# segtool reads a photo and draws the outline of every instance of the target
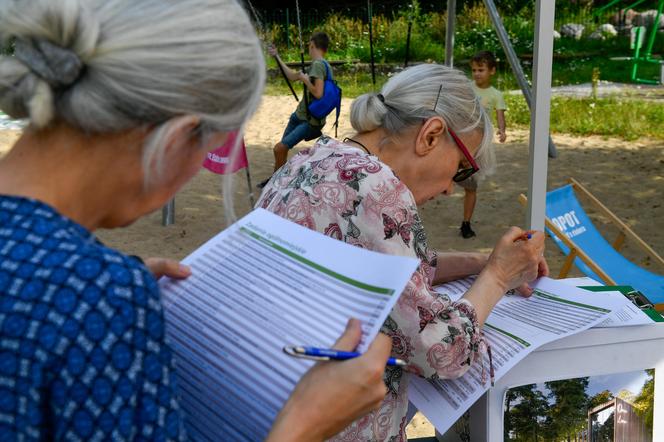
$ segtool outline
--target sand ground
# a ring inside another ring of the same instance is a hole
[[[558,158],[549,161],[547,183],[549,190],[563,185],[568,177],[575,177],[649,243],[660,255],[664,253],[664,142],[645,139],[630,142],[599,137],[575,137],[564,135],[552,135],[558,149]],[[525,212],[517,200],[519,193],[528,191],[528,131],[508,129],[508,142],[496,148],[498,162],[497,173],[481,184],[473,224],[477,237],[466,240],[460,237],[458,230],[462,216],[463,190],[459,189],[450,197],[439,197],[421,208],[421,213],[431,247],[440,250],[475,251],[489,251],[503,232],[511,225],[525,225]],[[176,195],[176,224],[166,227],[161,226],[161,213],[153,213],[127,228],[97,232],[102,241],[127,253],[145,256],[160,256],[182,259],[225,226],[220,190],[222,178],[203,170]],[[295,106],[294,98],[287,96],[264,96],[262,104],[248,126],[245,140],[248,148],[251,176],[254,184],[269,176],[273,166],[272,145],[279,140],[288,118]],[[250,210],[245,171],[240,171],[233,178],[236,211],[240,216]],[[409,426],[409,437],[432,436],[434,429],[420,416]],[[547,256],[554,274],[561,268],[562,256],[551,240],[547,240]],[[0,155],[7,151],[21,133],[14,130],[0,131]],[[652,266],[639,249],[628,243],[623,252],[631,259],[646,267]],[[348,117],[351,100],[344,100],[339,132],[340,138],[351,133]],[[606,219],[596,216],[596,221],[612,240],[617,231],[604,227]],[[653,271],[664,273],[664,269],[652,267]],[[257,197],[259,193],[254,187],[253,192]]]

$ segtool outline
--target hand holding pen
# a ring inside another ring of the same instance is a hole
[[[267,441],[296,440],[305,440],[320,441],[328,439],[349,425],[358,418],[379,407],[388,392],[382,378],[392,348],[391,339],[380,332],[366,352],[360,356],[340,362],[330,363],[320,363],[313,366],[300,381],[277,417]],[[350,352],[359,344],[361,337],[361,329],[359,320],[350,319],[343,335],[334,345],[335,349],[342,352]]]
[[[305,346],[284,346],[283,351],[290,356],[319,361],[341,361],[356,358],[362,356],[362,354],[357,352],[344,351],[332,349],[327,349]],[[386,366],[397,366],[404,367],[408,365],[404,360],[391,357],[387,359]]]

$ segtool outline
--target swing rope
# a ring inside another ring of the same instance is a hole
[[[297,102],[299,102],[299,98],[286,74],[285,70],[279,61],[276,55],[273,57],[281,73],[283,78],[288,86],[293,96]],[[247,3],[253,16],[260,35],[267,35],[264,31],[262,23],[263,23],[258,13],[255,9],[251,1],[247,1]],[[274,44],[273,42],[269,42],[270,46]]]
[[[304,49],[302,34],[302,29],[300,15],[299,0],[296,0],[296,10],[298,29],[300,48],[301,68],[303,73],[305,72]],[[303,94],[305,103],[305,107],[308,117],[309,113],[308,107],[309,106],[307,90],[307,86],[303,81]]]

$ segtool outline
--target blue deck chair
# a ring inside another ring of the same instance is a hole
[[[664,270],[664,260],[623,222],[577,181],[570,178],[570,184],[547,193],[546,210],[546,230],[567,257],[560,274],[560,278],[566,277],[573,264],[586,275],[608,285],[629,285],[645,294],[656,306],[661,311],[664,307],[664,276],[656,274],[636,265],[624,257],[619,251],[626,238],[635,241],[651,258],[654,263],[659,263]],[[598,210],[610,219],[620,231],[616,239],[612,245],[601,235],[587,215],[576,196],[575,191],[582,194],[594,204]]]

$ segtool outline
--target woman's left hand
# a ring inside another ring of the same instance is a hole
[[[157,280],[163,276],[175,279],[185,279],[191,275],[191,269],[187,266],[182,264],[176,260],[165,258],[152,257],[145,259],[144,263]]]

